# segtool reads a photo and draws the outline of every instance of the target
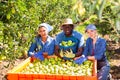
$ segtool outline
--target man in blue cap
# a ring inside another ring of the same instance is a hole
[[[98,75],[98,80],[108,80],[107,77],[108,79],[109,69],[110,71],[110,66],[106,57],[106,53],[105,55],[106,49],[106,40],[98,36],[97,31],[97,29],[95,25],[91,24],[89,24],[86,28],[85,32],[87,33],[88,37],[88,39],[86,41],[86,45],[84,49],[83,55],[81,56],[85,56],[87,59],[92,60],[97,60],[97,65],[98,73],[97,77]],[[78,59],[80,58],[76,58],[76,60]]]
[[[33,56],[41,60],[44,60],[44,57],[48,55],[53,55],[54,51],[55,42],[54,38],[51,37],[47,34],[53,29],[53,27],[46,23],[41,23],[38,27],[38,32],[37,37],[35,37],[34,41],[32,43],[28,52],[28,56],[31,57]]]

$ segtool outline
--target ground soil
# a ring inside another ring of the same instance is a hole
[[[112,78],[111,80],[120,80],[120,43],[108,42],[109,44],[107,48],[109,52],[110,57],[108,58],[111,60],[109,60],[111,67],[110,74],[111,72]],[[14,64],[12,64],[11,65],[12,61],[9,66],[8,63],[9,65],[9,61],[1,61],[0,64],[0,80],[7,80],[6,77],[7,72],[12,69],[12,68],[16,66],[20,63],[26,59],[16,59],[14,62]]]
[[[109,63],[110,61],[111,68],[110,72],[112,76],[113,80],[120,80],[120,43],[109,42],[108,48],[107,49],[109,50],[110,58]]]

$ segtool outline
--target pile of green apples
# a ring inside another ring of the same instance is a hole
[[[88,76],[86,75],[92,76],[92,74],[93,62],[86,60],[88,61],[86,61],[82,64],[81,65],[75,64],[73,60],[67,61],[64,60],[60,58],[56,57],[57,58],[53,58],[47,59],[46,57],[44,61],[36,60],[35,61],[31,63],[22,70],[21,73],[34,74],[50,74],[65,75],[70,75],[81,76],[83,75]]]

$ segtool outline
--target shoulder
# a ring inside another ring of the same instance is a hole
[[[39,36],[37,36],[33,39],[36,41],[40,40],[42,38]]]
[[[50,36],[48,36],[48,39],[52,41],[53,39],[54,41],[54,38]]]
[[[89,36],[86,41],[91,40],[92,40]]]
[[[48,43],[53,44],[55,43],[55,39],[53,37],[49,36],[48,37],[47,39]]]
[[[58,37],[64,36],[64,32],[63,31],[59,33],[55,36]]]
[[[93,41],[92,40],[89,36],[86,41],[87,42]]]
[[[35,37],[31,40],[33,44],[37,44],[35,43],[40,42],[41,38],[40,40],[40,37],[36,37],[38,36]]]
[[[73,31],[72,35],[78,38],[83,37],[83,36],[80,32],[74,31]]]
[[[96,43],[97,44],[100,46],[104,45],[105,47],[106,43],[106,40],[103,38],[99,37]]]
[[[98,41],[101,42],[105,42],[106,44],[106,40],[104,38],[100,37],[98,37]]]
[[[83,36],[82,35],[80,32],[73,30],[73,34],[79,35]]]

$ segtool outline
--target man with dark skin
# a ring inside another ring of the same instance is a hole
[[[60,57],[61,57],[59,53],[59,52],[61,49],[59,45],[62,41],[69,40],[70,40],[76,44],[72,47],[72,50],[75,55],[75,57],[77,57],[81,55],[83,50],[84,39],[82,35],[83,34],[81,34],[78,32],[74,30],[75,25],[73,23],[71,19],[65,19],[65,20],[61,27],[63,31],[56,36],[55,45],[55,54]]]

